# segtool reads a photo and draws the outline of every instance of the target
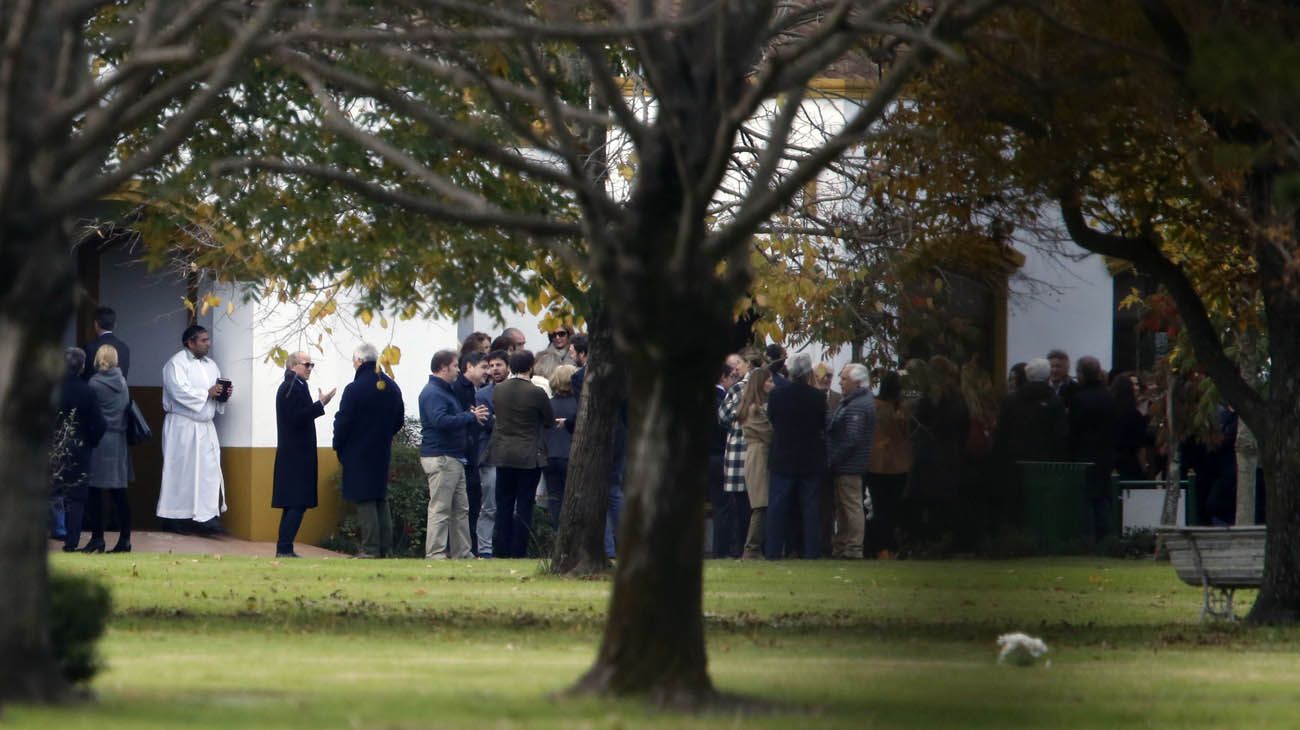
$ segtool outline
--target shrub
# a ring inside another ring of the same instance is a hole
[[[388,501],[393,523],[393,541],[392,552],[394,556],[423,557],[427,519],[428,491],[427,481],[419,460],[420,425],[418,420],[408,419],[403,429],[394,437],[388,487]],[[321,542],[321,547],[354,555],[360,548],[360,532],[354,514],[350,511],[342,520],[335,533]],[[335,477],[335,488],[341,489],[341,470]]]
[[[103,634],[111,611],[111,596],[107,587],[93,578],[83,576],[52,573],[49,582],[50,608],[50,631],[52,648],[62,676],[70,683],[87,682],[98,672],[101,666],[95,644]]]

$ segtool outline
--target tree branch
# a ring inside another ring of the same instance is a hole
[[[1071,190],[1059,196],[1057,200],[1066,229],[1075,243],[1092,252],[1132,262],[1139,270],[1155,277],[1173,297],[1199,360],[1224,396],[1249,423],[1257,424],[1265,406],[1262,396],[1243,378],[1236,363],[1226,354],[1223,343],[1194,285],[1181,268],[1163,254],[1151,234],[1133,238],[1099,232],[1087,225],[1077,190]]]
[[[256,38],[261,35],[274,19],[282,0],[266,0],[219,58],[203,89],[179,112],[170,118],[159,134],[152,139],[145,148],[137,152],[106,174],[91,177],[80,183],[71,183],[52,198],[43,202],[36,212],[36,218],[55,218],[87,202],[116,188],[135,175],[151,166],[177,146],[225,92],[238,67]]]

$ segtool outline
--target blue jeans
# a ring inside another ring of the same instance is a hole
[[[796,499],[799,506],[803,534],[800,554],[803,559],[815,559],[820,557],[820,490],[823,479],[821,475],[789,476],[772,473],[770,477],[770,486],[764,555],[769,560],[781,559],[784,555],[786,543],[786,534],[790,526],[790,513]]]
[[[720,501],[715,507],[713,522],[714,542],[714,558],[740,558],[742,551],[750,518],[750,509],[747,492],[722,492]]]
[[[496,467],[482,464],[479,468],[480,482],[480,507],[476,525],[477,547],[477,554],[481,557],[493,557],[493,535],[495,526],[496,510],[495,488],[496,476]]]
[[[621,484],[615,483],[610,485],[608,497],[607,517],[605,529],[605,551],[608,558],[614,558],[616,554],[616,532],[623,504],[623,495]]]

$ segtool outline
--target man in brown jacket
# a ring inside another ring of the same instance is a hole
[[[499,558],[526,557],[536,490],[543,466],[547,464],[547,454],[543,437],[543,429],[555,427],[555,420],[550,402],[544,391],[530,382],[534,361],[533,353],[520,349],[509,356],[510,376],[494,388],[495,422],[485,462],[496,467],[496,516],[493,538],[494,555]]]

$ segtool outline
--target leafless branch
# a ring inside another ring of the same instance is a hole
[[[56,217],[86,202],[115,189],[130,178],[153,165],[166,154],[175,148],[198,122],[207,114],[226,90],[238,67],[244,60],[253,42],[272,22],[283,0],[267,0],[241,29],[229,46],[220,56],[204,86],[180,111],[169,119],[159,134],[140,150],[106,174],[71,183],[39,208],[36,217]]]

